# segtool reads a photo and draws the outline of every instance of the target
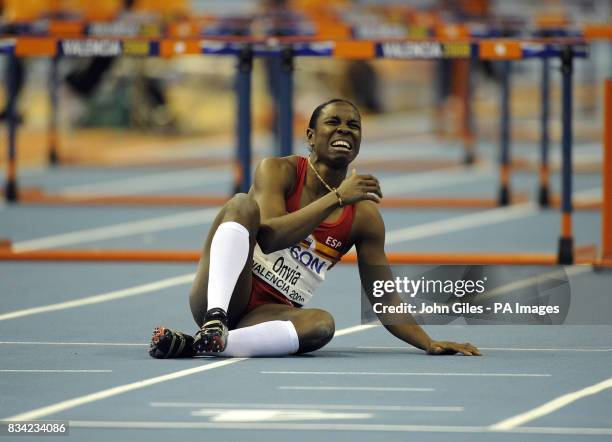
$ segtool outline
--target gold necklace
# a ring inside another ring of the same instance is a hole
[[[307,159],[309,165],[321,183],[327,188],[329,192],[334,192],[339,201],[340,207],[343,207],[344,204],[342,199],[339,193],[336,188],[329,185],[327,183],[320,175],[315,168],[311,161],[310,156],[308,156]]]

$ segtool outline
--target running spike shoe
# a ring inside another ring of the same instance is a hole
[[[188,335],[178,331],[160,326],[154,329],[149,349],[150,356],[157,358],[186,358],[194,356],[194,337]]]
[[[227,314],[222,308],[213,308],[207,312],[204,319],[204,323],[199,331],[194,335],[194,349],[196,354],[213,353],[219,353],[224,351],[227,345],[228,333],[228,324]]]

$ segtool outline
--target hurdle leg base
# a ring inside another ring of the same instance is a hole
[[[559,240],[558,259],[558,263],[562,265],[574,265],[573,241],[573,237],[561,237]]]
[[[476,161],[476,156],[474,152],[473,151],[469,151],[465,153],[463,163],[466,165],[473,165]]]
[[[18,198],[18,196],[17,185],[15,181],[9,181],[6,183],[5,190],[5,195],[6,201],[11,202],[17,202]]]
[[[498,202],[500,206],[508,206],[510,203],[510,191],[508,187],[503,185],[500,189]]]
[[[57,166],[59,163],[59,158],[57,153],[55,149],[51,149],[48,156],[49,165],[53,166]]]
[[[538,198],[539,206],[543,208],[548,208],[550,205],[550,195],[549,188],[546,186],[541,186],[539,189]]]
[[[593,272],[596,273],[605,273],[612,274],[612,267],[604,265],[598,264],[594,264],[592,267]]]

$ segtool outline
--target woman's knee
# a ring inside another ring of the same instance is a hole
[[[316,327],[319,332],[320,338],[325,341],[325,344],[329,342],[333,338],[335,331],[335,322],[333,317],[328,311],[318,309],[314,309],[316,312]]]
[[[260,210],[258,205],[254,198],[247,194],[243,193],[240,193],[233,196],[225,205],[223,211],[223,222],[232,221],[238,222],[247,228],[253,237],[255,236],[260,224]]]
[[[331,314],[324,310],[318,309],[311,309],[305,321],[307,324],[307,330],[302,334],[298,333],[300,340],[300,353],[310,352],[321,348],[331,341],[335,332],[335,323]]]

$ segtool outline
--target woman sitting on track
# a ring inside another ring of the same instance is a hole
[[[264,159],[255,171],[254,184],[248,194],[237,194],[222,208],[213,223],[206,241],[190,296],[192,314],[200,329],[193,337],[172,329],[157,327],[154,331],[149,354],[156,358],[190,357],[200,355],[239,356],[279,356],[311,352],[325,346],[332,338],[335,330],[333,317],[324,310],[301,308],[311,297],[327,271],[354,245],[357,251],[361,281],[365,287],[375,279],[392,278],[384,248],[385,228],[376,204],[382,196],[378,181],[373,175],[357,175],[354,170],[347,178],[348,165],[358,156],[361,139],[361,121],[359,112],[353,103],[335,98],[318,106],[313,113],[306,133],[311,152],[308,158],[296,156]],[[409,314],[403,324],[384,325],[396,337],[431,354],[449,354],[480,355],[474,345],[432,340]]]

